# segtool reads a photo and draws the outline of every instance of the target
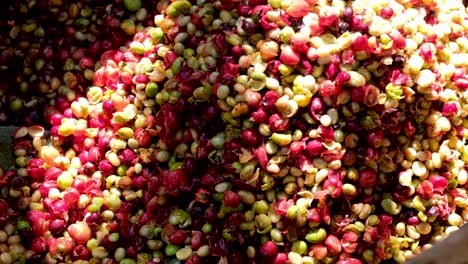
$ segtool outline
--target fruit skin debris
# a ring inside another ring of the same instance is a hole
[[[203,1],[123,1],[108,3],[41,1],[28,4],[12,3],[7,10],[14,20],[0,23],[2,29],[0,66],[14,77],[0,78],[0,124],[21,125],[14,133],[12,147],[16,167],[0,170],[0,263],[76,262],[123,263],[373,263],[390,262],[403,263],[457,230],[467,219],[468,153],[466,149],[468,23],[466,10],[461,1],[332,1]],[[58,21],[44,25],[44,12]]]

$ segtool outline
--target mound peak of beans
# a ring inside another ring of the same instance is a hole
[[[49,134],[40,126],[21,127],[15,133],[13,146],[17,169],[4,171],[0,177],[1,194],[0,205],[0,262],[103,263],[403,263],[459,228],[468,219],[466,127],[467,119],[468,15],[461,1],[365,1],[296,0],[292,1],[207,1],[158,1],[153,25],[137,30],[127,45],[104,51],[92,76],[93,84],[81,93],[65,86],[62,90],[66,100],[56,100],[60,107],[50,107],[47,114]],[[142,9],[140,1],[124,0],[123,5],[132,12]],[[72,86],[74,74],[69,73],[63,81]]]

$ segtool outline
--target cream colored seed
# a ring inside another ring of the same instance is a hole
[[[266,84],[265,84],[267,88],[273,90],[277,90],[280,86],[280,84],[278,80],[274,78],[267,77],[266,80]]]
[[[188,259],[192,254],[192,249],[188,247],[187,247],[179,249],[176,253],[176,258],[179,260],[183,260],[181,261]]]
[[[442,162],[440,154],[436,152],[432,153],[431,157],[433,162],[434,168],[440,168],[442,164]]]
[[[277,153],[278,149],[278,145],[274,142],[271,140],[269,140],[265,145],[265,149],[268,154],[272,155]]]
[[[272,134],[271,138],[274,142],[280,146],[287,146],[292,140],[292,136],[289,134],[287,134],[277,133],[276,132]]]
[[[17,172],[18,176],[25,177],[29,176],[28,175],[27,168],[19,168],[18,170],[17,168]]]
[[[238,193],[241,198],[243,203],[248,204],[253,204],[255,201],[255,197],[253,193],[248,191],[243,190],[239,190],[239,192]]]
[[[413,173],[417,176],[419,177],[423,177],[427,172],[427,169],[424,164],[420,161],[415,161],[412,166]]]
[[[426,160],[424,163],[426,168],[429,170],[433,170],[435,168],[434,166],[434,162],[431,160]]]
[[[315,93],[317,88],[316,82],[315,78],[311,75],[305,75],[303,79],[303,87],[307,89],[313,93]]]
[[[120,160],[117,154],[113,152],[109,151],[108,154],[109,155],[106,155],[107,160],[114,166],[116,167],[120,166]]]
[[[448,223],[452,226],[460,226],[463,222],[463,218],[458,214],[453,212],[453,213],[450,214],[448,218]]]
[[[296,202],[296,205],[301,208],[308,208],[310,206],[312,199],[310,198],[304,198],[303,197],[299,198]]]
[[[316,184],[320,184],[323,181],[328,177],[329,170],[327,169],[320,169],[317,173],[315,177],[315,182]]]
[[[218,184],[215,187],[215,192],[216,190],[219,194],[220,193],[227,191],[230,187],[230,184],[226,182],[222,182]]]
[[[247,251],[247,256],[250,258],[254,258],[255,256],[256,251],[254,247],[252,246],[248,246]]]
[[[317,138],[318,134],[318,130],[316,129],[311,129],[308,134],[309,137],[312,138]]]
[[[87,195],[83,194],[81,195],[80,196],[80,197],[78,201],[78,206],[79,208],[83,208],[87,206],[91,201],[91,198]]]
[[[402,167],[406,169],[408,169],[412,167],[412,163],[411,162],[407,160],[403,160],[401,163],[401,167]]]
[[[123,193],[123,195],[126,201],[131,201],[137,199],[137,196],[135,192],[130,190],[124,190]]]
[[[309,94],[305,95],[301,94],[297,94],[295,95],[294,95],[293,99],[299,107],[304,107],[308,106],[311,100],[311,95]]]
[[[424,62],[424,59],[420,56],[416,54],[414,54],[408,59],[407,64],[410,74],[418,74],[421,70],[423,66]],[[407,39],[407,43],[408,45],[408,41]]]
[[[324,169],[328,167],[328,165],[326,161],[321,158],[316,158],[313,160],[313,164],[315,168],[320,169]]]
[[[414,139],[416,140],[411,141],[411,147],[415,149],[417,151],[423,150],[422,149],[422,145],[420,140],[418,139]]]
[[[339,118],[339,114],[337,110],[333,108],[331,108],[327,111],[327,115],[330,117],[331,121],[332,124],[336,124],[338,122]]]
[[[396,226],[395,228],[396,232],[397,235],[400,236],[404,236],[406,230],[406,226],[405,223],[401,222],[399,222]]]
[[[441,117],[439,117],[436,122],[436,126],[442,130],[442,131],[446,132],[450,131],[451,127],[451,124],[449,119],[443,116]]]
[[[420,224],[416,225],[416,228],[417,232],[423,235],[426,235],[430,233],[432,229],[431,225],[429,223],[425,222],[421,222]]]
[[[2,243],[6,242],[8,238],[8,234],[3,230],[0,230],[0,243]]]
[[[414,149],[409,147],[404,149],[404,153],[406,158],[407,159],[411,161],[415,159],[416,159],[417,153],[418,152]]]
[[[120,139],[112,138],[109,144],[111,148],[112,149],[116,150],[125,149],[127,144],[125,140]]]
[[[70,160],[66,157],[60,156],[54,159],[54,164],[55,162],[56,166],[60,167],[69,168],[70,164]]]
[[[423,162],[427,160],[427,156],[425,151],[418,151],[416,155],[416,157],[418,160]]]
[[[309,256],[304,256],[302,260],[303,260],[303,264],[316,264],[317,262],[318,261]]]
[[[435,74],[430,70],[426,69],[422,69],[417,76],[415,81],[419,86],[424,88],[428,87],[433,83],[435,82],[436,78]],[[419,88],[418,89],[419,91]]]
[[[7,252],[9,252],[9,249],[7,244],[3,243],[1,243],[0,246],[0,253]]]
[[[134,132],[132,128],[128,127],[122,127],[124,128],[120,128],[117,132],[120,137],[124,139],[128,139],[132,137]]]
[[[98,246],[92,250],[92,256],[95,258],[99,259],[103,259],[107,257],[108,256],[108,252],[107,251],[104,247],[100,246]]]
[[[449,235],[459,230],[459,227],[457,226],[450,226],[445,229],[445,234],[448,235]]]
[[[29,205],[29,209],[32,210],[37,210],[41,211],[44,210],[43,204],[41,203],[30,203]]]
[[[468,180],[468,174],[466,170],[462,169],[463,170],[460,170],[458,174],[457,179],[459,185],[465,185]]]
[[[348,183],[344,183],[346,184],[343,184],[343,194],[348,195],[355,195],[357,191],[356,187],[353,185]]]
[[[26,251],[25,247],[23,245],[19,244],[11,244],[9,247],[9,251],[12,252],[19,254],[24,254]]]
[[[304,172],[300,169],[298,167],[292,166],[291,166],[289,170],[289,172],[292,176],[297,177],[302,176]]]
[[[133,138],[129,138],[127,141],[128,148],[129,146],[132,149],[137,149],[139,146],[139,144],[137,140]]]
[[[330,116],[326,115],[322,115],[320,118],[320,121],[321,125],[328,127],[328,126],[332,125],[332,121]]]
[[[15,198],[19,198],[22,194],[21,192],[13,189],[10,189],[9,194],[11,197]]]
[[[114,217],[114,212],[113,212],[110,210],[106,210],[101,213],[101,214],[104,219],[108,221],[113,219]]]
[[[156,155],[157,160],[161,162],[166,162],[170,159],[170,155],[168,151],[164,150],[160,150]]]
[[[335,160],[331,161],[328,165],[328,168],[332,170],[337,170],[341,168],[342,164],[341,160]]]
[[[8,252],[3,252],[0,256],[0,263],[7,264],[13,263],[13,259],[10,253]]]
[[[208,256],[208,255],[210,251],[210,247],[208,245],[204,245],[200,247],[197,251],[198,252],[196,252],[199,257],[204,257]]]
[[[217,97],[220,99],[226,99],[229,95],[229,91],[230,93],[229,87],[225,85],[222,85],[218,87],[217,93]]]
[[[16,228],[12,223],[7,223],[4,228],[4,231],[10,236],[15,232]]]
[[[351,78],[348,83],[352,86],[355,87],[359,87],[364,86],[366,81],[364,77],[359,73],[355,71],[349,71],[348,73],[350,74]]]
[[[269,136],[271,135],[271,131],[268,125],[269,124],[263,123],[259,125],[259,130],[260,134],[262,134],[264,136]]]
[[[289,252],[288,255],[288,259],[290,263],[291,264],[303,264],[303,260],[301,255],[295,252]]]
[[[136,163],[134,166],[134,171],[136,174],[140,174],[143,168],[141,163]]]
[[[70,162],[70,168],[78,169],[82,166],[81,161],[79,158],[80,157],[73,157]]]
[[[125,253],[126,253],[124,248],[122,247],[120,247],[116,249],[114,253],[114,258],[118,261],[120,261],[125,258]]]
[[[406,228],[406,232],[407,236],[411,238],[416,240],[420,238],[420,234],[417,231],[415,226],[408,225]]]
[[[54,200],[59,199],[61,196],[61,191],[56,188],[51,188],[48,193],[48,197],[49,199]]]

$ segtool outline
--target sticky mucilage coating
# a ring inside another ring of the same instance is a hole
[[[468,151],[466,147],[468,103],[468,14],[461,0],[383,1],[358,0],[354,1],[295,0],[205,1],[159,1],[153,26],[137,31],[129,45],[104,52],[86,96],[77,96],[69,106],[51,115],[50,136],[36,127],[18,129],[15,134],[14,153],[17,157],[17,170],[4,172],[0,180],[2,191],[0,225],[1,262],[11,263],[20,258],[31,261],[93,263],[334,263],[344,264],[404,262],[442,240],[468,220],[467,171]],[[19,200],[19,216],[8,210],[13,199]],[[137,9],[129,0],[124,3]]]

